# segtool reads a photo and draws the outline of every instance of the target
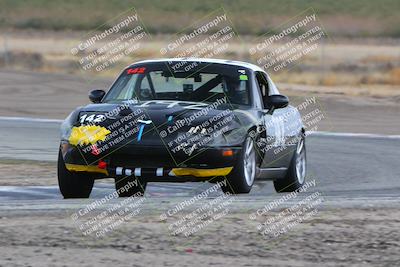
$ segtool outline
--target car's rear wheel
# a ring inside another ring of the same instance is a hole
[[[253,139],[249,135],[245,141],[243,145],[242,150],[237,162],[232,171],[227,177],[227,182],[226,186],[222,186],[222,190],[226,193],[237,194],[245,193],[249,193],[254,183],[256,172],[256,166],[257,158],[256,151]]]
[[[298,189],[303,186],[305,182],[306,172],[306,151],[305,138],[303,135],[298,143],[289,168],[287,174],[285,178],[274,181],[274,187],[277,192],[292,192]]]
[[[144,196],[145,191],[147,184],[147,183],[140,179],[130,176],[128,177],[120,177],[115,179],[115,187],[120,198],[121,197],[142,196]]]
[[[64,198],[88,198],[92,190],[94,182],[94,178],[90,177],[85,173],[71,172],[66,169],[65,163],[60,150],[59,150],[58,161],[58,179],[59,187],[60,191]]]

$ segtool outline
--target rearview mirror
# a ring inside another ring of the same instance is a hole
[[[93,90],[89,92],[89,99],[94,103],[100,103],[105,94],[105,91],[103,90]]]
[[[283,95],[270,95],[265,98],[265,103],[264,103],[266,108],[270,109],[269,113],[272,113],[274,109],[277,109],[287,107],[289,103],[289,98]]]

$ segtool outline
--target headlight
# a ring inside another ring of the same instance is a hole
[[[70,113],[67,117],[62,123],[60,128],[61,136],[61,141],[66,141],[68,140],[71,133],[71,130],[77,120],[78,115],[80,110],[78,109],[76,109],[76,110]]]
[[[228,127],[224,129],[221,129],[221,131],[211,134],[212,140],[209,144],[211,146],[232,145],[237,145],[242,143],[246,135],[246,131],[243,127],[237,128]]]
[[[224,134],[227,143],[230,144],[235,145],[242,144],[247,133],[247,131],[245,128],[241,127],[237,128],[235,128],[231,129]]]
[[[210,134],[212,135],[208,135],[210,142],[208,142],[207,146],[220,146],[225,145],[227,144],[225,136],[222,134],[215,135]]]

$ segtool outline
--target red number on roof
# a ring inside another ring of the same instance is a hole
[[[127,70],[127,74],[144,74],[146,69],[145,67],[141,67],[139,68],[129,69]]]

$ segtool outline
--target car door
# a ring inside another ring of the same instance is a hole
[[[290,105],[284,108],[276,109],[271,113],[271,108],[267,104],[267,100],[270,95],[280,94],[277,88],[268,75],[263,72],[257,72],[256,75],[257,81],[263,100],[264,109],[263,110],[263,124],[265,127],[265,138],[264,145],[262,149],[263,155],[263,160],[260,166],[262,168],[275,168],[288,167],[293,153],[293,145],[290,141],[293,134],[293,125],[291,123],[296,115],[297,110]]]

